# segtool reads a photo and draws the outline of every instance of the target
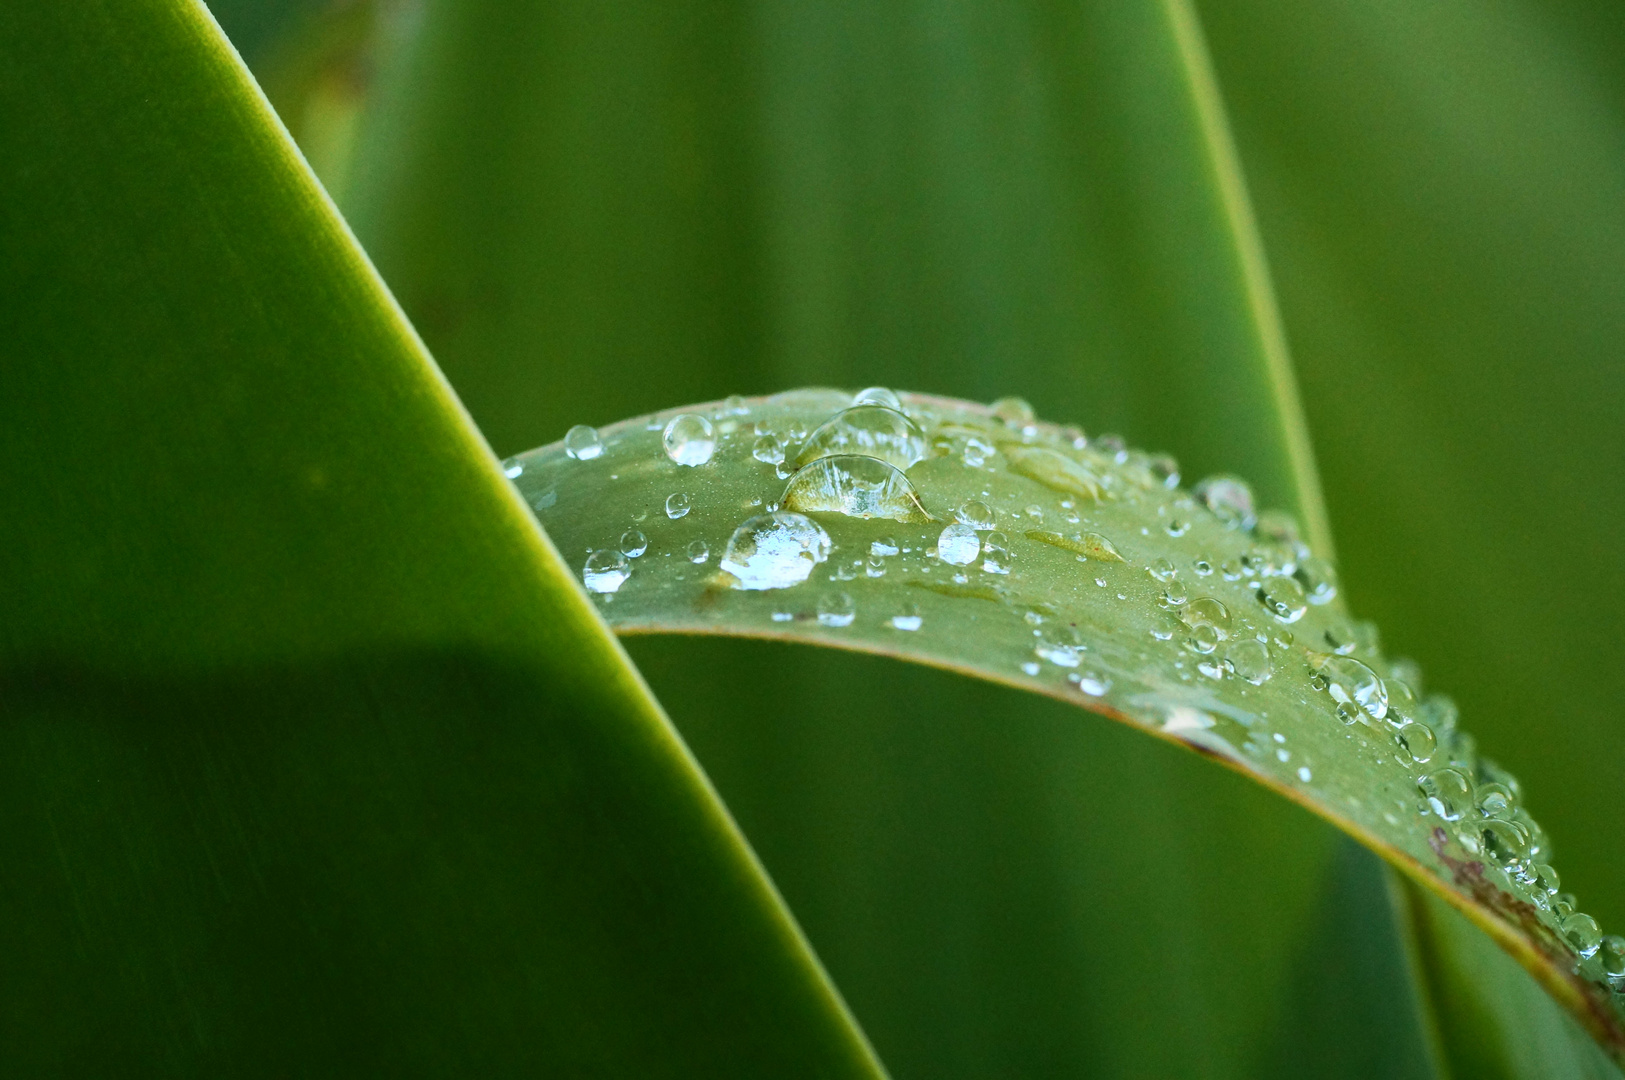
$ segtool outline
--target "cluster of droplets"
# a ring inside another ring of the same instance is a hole
[[[652,422],[676,488],[663,500],[664,516],[677,523],[695,508],[688,490],[737,442],[771,484],[729,533],[708,579],[711,588],[771,594],[772,622],[805,622],[838,632],[859,622],[858,604],[843,583],[880,578],[906,564],[912,583],[951,595],[1009,600],[1002,584],[1017,566],[1018,538],[1076,559],[1082,578],[1122,602],[1132,593],[1124,572],[1150,576],[1151,637],[1176,647],[1178,678],[1255,693],[1284,670],[1302,671],[1325,702],[1327,716],[1378,758],[1406,768],[1415,785],[1415,811],[1452,852],[1499,870],[1574,952],[1580,974],[1625,994],[1625,939],[1607,934],[1560,889],[1546,834],[1526,810],[1518,781],[1477,753],[1448,697],[1419,697],[1420,673],[1411,663],[1383,658],[1372,624],[1346,620],[1332,605],[1338,594],[1337,574],[1302,539],[1290,513],[1258,508],[1250,486],[1231,474],[1208,477],[1184,492],[1176,459],[1132,451],[1119,437],[1042,424],[1019,397],[995,401],[983,419],[911,409],[891,390],[871,386],[816,425],[790,419],[743,424],[751,410],[737,397],[706,413],[684,412]],[[1088,697],[1104,698],[1123,677],[1093,657],[1077,624],[1046,603],[1018,607],[1032,644],[1018,668],[1029,679],[1053,679]],[[1214,736],[1309,783],[1314,773],[1282,732],[1177,703],[1167,709],[1163,731],[1197,741]],[[974,475],[1005,468],[1053,493],[1053,501],[995,508],[984,497],[929,507],[911,475],[925,462],[951,461]],[[1122,543],[1088,527],[1086,506],[1143,501],[1157,516],[1156,554],[1137,566]],[[607,600],[625,585],[651,545],[636,521],[616,543],[588,551],[581,573],[588,591]],[[817,518],[826,514],[865,523],[872,533],[858,550],[842,552]],[[920,604],[906,601],[869,617],[889,632],[916,633],[926,626]],[[598,431],[578,425],[563,440],[568,458],[588,463],[607,453]],[[697,538],[677,553],[696,566],[712,565],[713,551]],[[898,541],[886,523],[927,528],[934,541]],[[940,567],[941,584],[919,581],[921,567]],[[805,608],[790,600],[796,589],[812,589]],[[506,474],[516,478],[524,466],[509,462]],[[552,495],[531,497],[538,511]]]

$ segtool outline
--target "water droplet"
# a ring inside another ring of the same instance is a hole
[[[1301,618],[1307,612],[1307,603],[1302,589],[1294,579],[1286,577],[1267,577],[1260,580],[1257,595],[1264,608],[1279,622],[1290,624]]]
[[[714,427],[709,420],[696,414],[679,414],[671,419],[665,426],[662,437],[663,446],[668,457],[678,465],[691,467],[703,465],[711,460],[716,447]]]
[[[738,394],[731,394],[723,401],[723,415],[746,415],[749,411],[743,396]]]
[[[1214,572],[1214,568],[1210,560],[1206,558],[1199,558],[1192,563],[1192,567],[1195,573],[1200,576],[1209,576]]]
[[[1336,702],[1357,705],[1374,719],[1381,719],[1387,714],[1388,700],[1386,687],[1381,678],[1369,667],[1360,661],[1344,656],[1327,657],[1316,672],[1317,679]]]
[[[853,398],[852,402],[853,406],[862,405],[877,405],[901,412],[903,407],[898,395],[888,388],[879,386],[871,386],[859,391]]]
[[[1080,661],[1080,653],[1083,648],[1080,635],[1073,627],[1063,624],[1049,624],[1040,632],[1034,647],[1035,655],[1060,667],[1076,668]]]
[[[1091,670],[1086,670],[1076,675],[1074,684],[1080,692],[1092,697],[1100,697],[1105,695],[1112,685],[1112,679],[1099,672]]]
[[[846,627],[854,621],[856,614],[856,604],[849,594],[841,592],[827,594],[820,599],[817,608],[817,620],[820,625],[831,627]]]
[[[896,556],[900,550],[898,542],[891,536],[885,536],[870,543],[870,550],[871,554],[878,557]]]
[[[910,632],[919,630],[924,623],[918,605],[911,603],[907,603],[901,612],[892,616],[888,621],[891,627],[898,630]]]
[[[886,572],[886,566],[883,558],[875,555],[869,555],[865,562],[865,573],[868,578],[879,578],[884,576]]]
[[[1308,783],[1312,781],[1312,774],[1310,768],[1306,767],[1300,767],[1297,771],[1298,778],[1304,783]]]
[[[1086,466],[1055,451],[1040,447],[1010,446],[1005,452],[1013,470],[1058,492],[1098,500],[1104,496],[1106,485],[1105,480]]]
[[[1155,481],[1165,488],[1171,490],[1177,488],[1180,478],[1180,469],[1177,461],[1172,455],[1162,454],[1152,456],[1147,462],[1147,467]]]
[[[939,536],[937,546],[938,557],[948,564],[960,566],[969,564],[975,560],[980,552],[981,544],[975,529],[968,524],[956,523],[946,527]]]
[[[687,546],[686,553],[689,561],[696,564],[703,564],[709,559],[709,548],[704,540],[696,540]]]
[[[860,405],[841,411],[816,429],[802,447],[796,459],[797,466],[803,467],[817,459],[838,455],[861,455],[879,459],[899,470],[906,470],[926,456],[927,442],[921,429],[903,413],[880,405]]]
[[[1255,531],[1258,536],[1270,543],[1286,549],[1295,554],[1301,544],[1300,533],[1296,519],[1290,512],[1279,509],[1268,509],[1258,515]]]
[[[973,436],[966,439],[961,455],[963,461],[966,466],[979,469],[996,450],[993,445],[979,438]]]
[[[1189,529],[1189,523],[1182,519],[1176,518],[1169,521],[1165,526],[1165,530],[1170,537],[1178,538],[1183,536]]]
[[[854,455],[820,457],[797,471],[787,485],[782,502],[786,508],[803,512],[838,512],[850,517],[887,519],[906,522],[918,522],[932,520],[921,505],[911,481],[896,468],[874,457]]]
[[[1044,516],[1044,512],[1042,508],[1035,504],[1031,504],[1024,508],[1025,516],[1034,523],[1042,523]]]
[[[637,558],[644,554],[648,546],[647,538],[642,532],[636,529],[630,529],[623,533],[620,539],[619,547],[621,552],[629,558]]]
[[[590,460],[602,455],[603,445],[596,429],[587,425],[576,425],[567,432],[564,441],[566,452],[572,458],[579,460]]]
[[[1346,656],[1353,653],[1357,647],[1357,641],[1353,627],[1348,621],[1335,618],[1326,628],[1323,635],[1326,645],[1333,653]]]
[[[732,587],[748,590],[780,589],[798,585],[809,577],[814,567],[828,557],[832,542],[823,528],[802,514],[780,511],[751,518],[738,527],[727,542],[720,563],[721,569],[734,578]]]
[[[1200,597],[1182,605],[1178,612],[1179,618],[1189,627],[1209,626],[1214,629],[1217,639],[1221,640],[1228,637],[1232,625],[1229,610],[1222,602],[1213,597]]]
[[[1470,781],[1459,770],[1446,768],[1422,776],[1417,781],[1418,788],[1435,814],[1445,821],[1458,821],[1472,804],[1472,790]]]
[[[1010,572],[1013,557],[1009,545],[1009,539],[1003,532],[993,531],[988,534],[983,543],[981,553],[983,557],[982,568],[984,572],[1003,575]]]
[[[1225,658],[1231,670],[1237,677],[1255,685],[1261,685],[1271,677],[1272,667],[1269,652],[1265,644],[1255,639],[1246,639],[1235,643],[1227,650]]]
[[[1437,738],[1427,725],[1405,720],[1396,731],[1396,738],[1401,750],[1412,763],[1424,764],[1431,760],[1437,751]]]
[[[1625,938],[1618,935],[1606,935],[1601,938],[1598,953],[1603,971],[1613,988],[1617,990],[1625,988]]]
[[[1148,566],[1148,571],[1152,577],[1159,581],[1166,582],[1174,578],[1177,572],[1172,563],[1165,557],[1159,557]]]
[[[1560,891],[1560,879],[1556,870],[1547,863],[1535,863],[1530,867],[1533,878],[1531,884],[1538,891],[1554,896]]]
[[[1217,648],[1220,638],[1219,631],[1211,625],[1203,624],[1195,626],[1184,644],[1189,651],[1202,655],[1212,654]]]
[[[1020,665],[1022,671],[1029,676],[1037,676],[1041,670],[1041,666],[1038,662],[1032,661],[1027,661]]]
[[[1337,589],[1335,572],[1327,562],[1314,557],[1307,557],[1298,560],[1295,566],[1294,575],[1304,589],[1308,602],[1314,605],[1322,605],[1332,600],[1337,595]]]
[[[1168,582],[1160,598],[1160,603],[1165,607],[1172,609],[1178,608],[1185,604],[1188,598],[1187,592],[1183,583],[1175,580]]]
[[[630,576],[630,562],[622,552],[608,549],[591,552],[585,563],[583,577],[585,586],[590,592],[600,594],[614,594]]]
[[[1031,404],[1024,399],[1016,396],[1011,396],[998,399],[991,404],[992,414],[1007,426],[1019,429],[1035,423],[1035,413]]]
[[[1594,917],[1577,911],[1565,916],[1560,925],[1562,936],[1581,958],[1589,958],[1597,952],[1601,944],[1601,929]]]
[[[1495,819],[1489,819],[1479,823],[1480,837],[1484,851],[1498,864],[1504,868],[1513,869],[1520,867],[1528,853],[1528,837],[1522,827],[1512,822]]]
[[[993,512],[985,503],[978,500],[972,500],[966,502],[954,511],[956,521],[967,525],[976,530],[989,530],[994,527],[995,521]]]
[[[519,477],[524,471],[524,464],[514,459],[509,459],[503,462],[503,468],[505,477],[512,479]]]
[[[783,444],[775,435],[765,434],[755,440],[752,452],[754,458],[759,461],[777,466],[785,461],[785,450]]]
[[[690,500],[687,494],[679,492],[668,496],[665,502],[665,511],[668,517],[674,520],[682,518],[690,512]]]
[[[1511,820],[1515,809],[1515,798],[1505,785],[1491,781],[1479,784],[1475,787],[1475,801],[1481,813],[1486,817]]]
[[[1217,475],[1199,481],[1192,494],[1227,526],[1244,529],[1251,528],[1255,520],[1254,502],[1252,492],[1246,482],[1237,477],[1229,475]]]

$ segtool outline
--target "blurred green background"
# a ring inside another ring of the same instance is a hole
[[[1232,278],[1160,4],[624,3],[581,8],[490,0],[382,5],[220,0],[212,4],[499,455],[552,441],[574,422],[601,423],[678,403],[805,384],[884,384],[984,399],[1022,393],[1045,415],[1177,454],[1191,477],[1223,469],[1250,476],[1270,502],[1291,498]],[[1625,566],[1614,550],[1625,516],[1625,9],[1614,3],[1235,2],[1199,8],[1273,274],[1351,603],[1462,706],[1464,724],[1525,782],[1532,808],[1553,836],[1563,881],[1608,928],[1625,927],[1625,866],[1618,857],[1621,724],[1611,703],[1625,631]],[[877,661],[758,644],[635,641],[632,652],[705,765],[896,1076],[1297,1074],[1319,1038],[1337,1045],[1344,1075],[1424,1074],[1426,1059],[1373,861],[1305,814],[1192,757],[1052,703]]]

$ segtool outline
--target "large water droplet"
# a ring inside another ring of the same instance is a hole
[[[899,470],[906,470],[926,456],[927,442],[921,429],[904,414],[894,409],[878,405],[858,405],[840,412],[816,429],[809,437],[797,456],[796,465],[802,466],[821,458],[837,455],[863,455],[879,459]]]
[[[852,406],[865,405],[877,405],[901,412],[903,406],[897,394],[888,388],[880,386],[872,386],[863,389],[853,396]]]
[[[1208,596],[1191,600],[1180,607],[1178,611],[1179,618],[1188,626],[1194,628],[1205,626],[1212,627],[1218,640],[1228,637],[1232,624],[1231,617],[1227,607],[1218,599]]]
[[[590,460],[602,455],[603,445],[596,429],[587,425],[575,425],[567,433],[563,442],[567,453],[572,458],[579,460]]]
[[[809,577],[814,567],[828,557],[831,547],[830,537],[817,523],[799,513],[779,511],[751,518],[739,526],[728,540],[720,562],[721,569],[732,577],[731,587],[748,590],[781,589],[799,584]]]
[[[678,465],[691,467],[703,465],[711,460],[716,446],[714,428],[710,421],[696,414],[679,414],[671,419],[664,428],[662,440],[666,455]]]
[[[1303,591],[1296,581],[1287,577],[1265,577],[1259,582],[1258,597],[1265,609],[1280,622],[1290,624],[1301,618],[1307,612],[1307,603]]]
[[[674,520],[682,518],[690,512],[690,497],[685,493],[678,492],[669,495],[665,501],[665,511],[668,517]]]
[[[805,512],[836,512],[859,518],[882,518],[904,522],[921,522],[932,520],[920,503],[912,483],[902,472],[878,458],[856,455],[820,457],[797,471],[787,485],[782,502],[785,508]]]
[[[1516,807],[1514,796],[1505,785],[1491,781],[1478,784],[1475,789],[1475,800],[1481,813],[1487,817],[1511,820]]]
[[[1228,526],[1239,528],[1250,528],[1256,519],[1252,491],[1246,482],[1237,477],[1228,475],[1217,475],[1199,481],[1192,493],[1217,517]]]
[[[593,552],[586,560],[583,575],[585,587],[591,592],[599,594],[614,594],[630,576],[630,564],[626,555],[619,551],[605,549]]]
[[[1458,821],[1472,804],[1472,793],[1471,782],[1457,769],[1444,768],[1418,778],[1417,786],[1435,814],[1445,821]]]
[[[1227,651],[1225,657],[1232,671],[1237,677],[1255,685],[1261,685],[1271,677],[1272,666],[1267,645],[1255,639],[1244,639],[1233,644]]]
[[[1496,819],[1488,819],[1479,824],[1481,843],[1485,852],[1498,864],[1504,868],[1514,870],[1520,867],[1528,855],[1528,836],[1522,827],[1513,822]]]
[[[1388,700],[1386,688],[1382,680],[1369,666],[1348,656],[1331,656],[1316,671],[1317,678],[1335,701],[1358,706],[1374,719],[1381,719],[1387,714]]]
[[[1565,917],[1560,924],[1562,936],[1581,958],[1589,958],[1597,952],[1601,944],[1601,928],[1593,917],[1582,912],[1575,912]]]
[[[817,606],[817,620],[820,625],[831,627],[846,627],[854,621],[856,614],[856,604],[849,594],[841,592],[827,594],[820,599]]]
[[[1425,725],[1411,721],[1406,721],[1401,724],[1396,732],[1396,739],[1402,751],[1412,763],[1424,764],[1431,760],[1437,751],[1437,739],[1432,730]]]
[[[950,565],[968,565],[978,557],[981,549],[981,543],[975,528],[961,522],[947,526],[939,535],[937,547],[938,557]]]
[[[619,545],[620,551],[629,558],[638,558],[647,550],[648,542],[645,534],[636,529],[631,529],[622,534]]]

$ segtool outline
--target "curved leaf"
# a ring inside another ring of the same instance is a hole
[[[0,111],[7,119],[0,187],[0,547],[0,864],[0,1045],[8,1074],[564,1073],[873,1076],[882,1072],[744,843],[655,703],[495,466],[494,460],[201,4],[133,0],[0,8]]]
[[[1515,778],[1476,753],[1447,698],[1417,699],[1407,685],[1420,677],[1383,657],[1371,624],[1352,622],[1337,597],[1335,574],[1303,544],[1289,515],[1255,510],[1249,488],[1233,477],[1212,477],[1185,493],[1174,462],[1037,421],[1016,398],[987,406],[876,389],[859,395],[813,390],[674,410],[597,431],[577,427],[562,443],[510,459],[507,470],[619,633],[684,632],[791,638],[917,660],[1061,698],[1195,748],[1253,777],[1330,820],[1466,913],[1532,972],[1616,1056],[1625,1042],[1615,978],[1625,983],[1625,941],[1602,934],[1558,889],[1545,834],[1523,806]]]

